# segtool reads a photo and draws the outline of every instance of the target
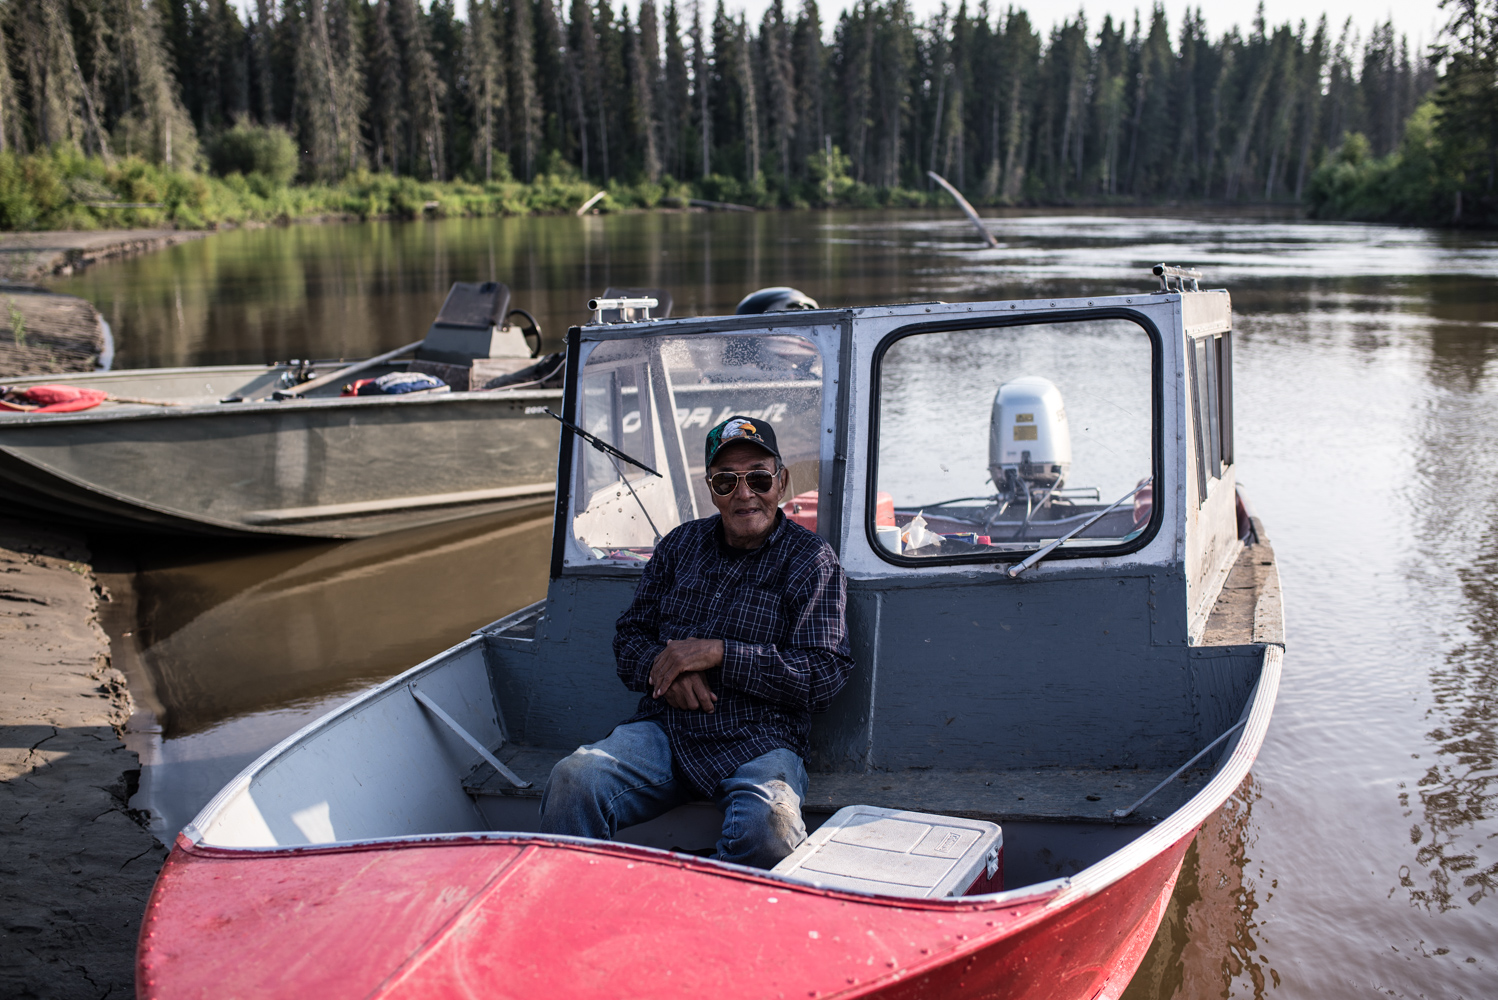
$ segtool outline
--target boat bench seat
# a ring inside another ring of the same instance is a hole
[[[1169,771],[1149,769],[1043,769],[979,770],[920,769],[891,772],[812,773],[803,812],[827,816],[849,805],[867,805],[1000,822],[1047,821],[1115,822],[1111,811],[1127,808],[1166,777]],[[532,787],[518,789],[486,762],[479,762],[463,780],[464,790],[476,798],[488,796],[539,800],[552,767],[573,750],[505,745],[495,755]],[[1172,812],[1203,787],[1209,778],[1210,766],[1189,770],[1148,801],[1127,823],[1145,823]]]

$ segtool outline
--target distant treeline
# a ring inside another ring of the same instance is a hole
[[[857,3],[826,33],[815,0],[792,12],[775,0],[757,26],[724,10],[642,0],[634,9],[605,0],[468,0],[462,16],[453,0],[266,0],[256,0],[248,21],[226,0],[0,0],[6,43],[0,55],[0,148],[23,151],[67,143],[99,157],[137,155],[170,165],[194,166],[203,158],[221,172],[257,166],[228,135],[235,124],[283,127],[295,138],[301,181],[334,181],[362,169],[429,179],[530,178],[571,168],[595,182],[695,181],[707,197],[780,203],[817,202],[843,179],[878,189],[929,189],[924,171],[934,168],[978,200],[995,203],[1184,198],[1284,200],[1301,196],[1312,170],[1347,131],[1364,134],[1375,157],[1398,148],[1406,119],[1435,82],[1435,70],[1385,23],[1360,41],[1349,28],[1255,24],[1210,37],[1199,9],[1173,31],[1160,7],[1134,23],[1089,25],[1081,13],[1042,37],[1023,10],[958,7],[919,23],[902,0]]]
[[[1450,0],[1442,5],[1452,12],[1452,21],[1431,53],[1431,61],[1442,69],[1435,91],[1408,120],[1402,141],[1393,152],[1370,144],[1362,134],[1351,132],[1313,176],[1307,195],[1312,214],[1324,218],[1383,220],[1498,228],[1498,75],[1498,0]]]

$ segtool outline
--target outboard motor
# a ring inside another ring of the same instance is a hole
[[[757,290],[744,298],[735,309],[735,314],[740,315],[785,311],[808,310],[819,309],[818,303],[806,294],[796,289],[785,286],[775,286]]]
[[[1002,384],[996,394],[992,408],[989,453],[989,469],[994,485],[1011,496],[1035,488],[1060,489],[1071,464],[1071,444],[1068,424],[1061,394],[1052,382],[1040,376],[1027,376]]]

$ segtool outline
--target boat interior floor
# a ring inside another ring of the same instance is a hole
[[[843,806],[860,804],[999,822],[1004,833],[1005,883],[1009,888],[1076,873],[1137,838],[1158,818],[1175,810],[1208,782],[1212,768],[1206,766],[1182,773],[1126,819],[1115,820],[1112,810],[1128,808],[1167,777],[1169,772],[1138,768],[970,770],[917,769],[858,773],[811,773],[803,814],[809,832]],[[529,833],[539,828],[539,801],[551,768],[572,750],[505,745],[496,756],[531,787],[518,789],[486,762],[478,764],[462,783],[492,829]],[[705,800],[686,804],[650,822],[619,831],[618,841],[697,854],[709,853],[719,837],[723,815],[712,803]]]

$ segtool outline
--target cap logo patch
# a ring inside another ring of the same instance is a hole
[[[732,420],[724,427],[721,436],[723,440],[745,436],[757,435],[758,431],[755,426],[747,420]]]

